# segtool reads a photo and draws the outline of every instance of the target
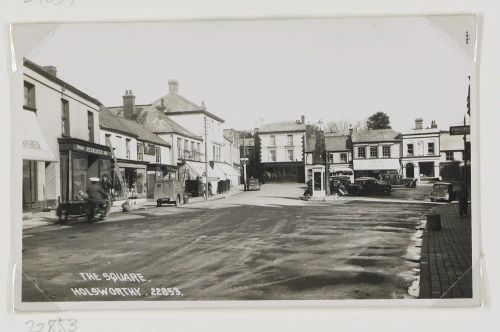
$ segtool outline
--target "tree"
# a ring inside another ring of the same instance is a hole
[[[337,133],[340,135],[349,135],[349,130],[352,129],[354,133],[355,132],[366,129],[366,123],[365,121],[361,121],[359,120],[351,123],[345,120],[340,120],[336,121],[331,121],[326,124],[325,128],[325,132],[330,133]]]
[[[368,120],[366,124],[368,129],[391,129],[389,116],[383,112],[376,112],[368,118]]]

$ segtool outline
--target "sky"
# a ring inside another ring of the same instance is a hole
[[[137,104],[148,104],[167,93],[169,78],[179,81],[179,94],[198,104],[204,101],[208,111],[224,119],[226,128],[252,129],[262,122],[297,120],[304,114],[307,123],[338,121],[364,121],[372,114],[379,111],[389,114],[393,129],[403,132],[413,127],[415,118],[423,118],[425,127],[434,119],[442,130],[461,122],[466,111],[468,76],[474,74],[474,17],[400,17],[396,18],[354,18],[289,20],[195,21],[144,23],[105,23],[61,24],[47,34],[43,40],[23,55],[41,65],[52,65],[57,67],[59,77],[101,101],[106,106],[121,105],[125,90],[133,90]],[[26,25],[15,41],[36,35],[37,25]],[[470,31],[472,42],[465,44],[465,31]]]

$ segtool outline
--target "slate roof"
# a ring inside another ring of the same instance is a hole
[[[293,121],[285,121],[283,122],[277,122],[265,124],[262,126],[258,128],[258,132],[261,133],[285,132],[305,132],[307,127],[303,124],[299,122]]]
[[[353,133],[352,138],[352,143],[359,143],[380,142],[390,142],[401,141],[401,134],[393,129],[374,129],[372,130],[364,130]]]
[[[327,151],[342,151],[351,150],[352,146],[352,144],[351,140],[349,136],[326,136],[325,139],[325,143]]]
[[[101,102],[95,98],[90,96],[81,90],[45,70],[43,67],[33,62],[28,59],[24,58],[23,61],[23,65],[28,68],[34,71],[55,83],[59,85],[81,97],[99,106],[103,106]]]
[[[148,128],[141,124],[135,121],[123,118],[114,114],[110,111],[106,109],[101,109],[99,117],[100,127],[106,129],[113,131],[117,131],[137,138],[138,140],[150,142],[158,145],[167,146],[171,145],[165,141],[158,136],[151,132]]]
[[[462,135],[451,135],[448,133],[441,133],[440,138],[440,151],[451,151],[464,150],[464,146],[463,137]]]
[[[349,136],[339,135],[331,135],[325,134],[325,143],[327,151],[331,152],[340,151],[347,151],[352,149],[352,144],[351,140]],[[314,135],[307,137],[305,151],[306,153],[315,151],[316,143],[316,137],[318,136]]]
[[[145,126],[154,133],[174,133],[183,136],[202,140],[201,136],[195,134],[171,119],[165,114],[152,105],[136,105],[135,109],[137,116],[137,121]],[[123,107],[114,107],[110,108],[110,111],[123,118]]]
[[[169,92],[168,94],[161,97],[152,102],[152,106],[160,108],[164,108],[164,110],[167,114],[176,115],[187,113],[195,114],[200,113],[204,114],[211,118],[223,123],[225,122],[223,119],[207,111],[204,105],[199,105],[174,92]]]

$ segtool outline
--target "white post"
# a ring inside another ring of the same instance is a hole
[[[247,189],[247,179],[246,166],[247,166],[245,161],[243,165],[244,169],[244,191],[248,190]]]

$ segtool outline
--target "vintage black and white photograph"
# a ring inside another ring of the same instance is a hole
[[[398,304],[438,303],[469,305],[478,303],[477,189],[476,156],[476,17],[472,15],[338,18],[96,23],[16,24],[12,31],[16,78],[11,82],[17,98],[12,114],[15,135],[12,197],[19,212],[12,222],[19,231],[15,296],[18,308],[66,308],[65,304],[123,303],[197,304],[289,301],[337,305],[382,303],[362,300],[398,300]]]

